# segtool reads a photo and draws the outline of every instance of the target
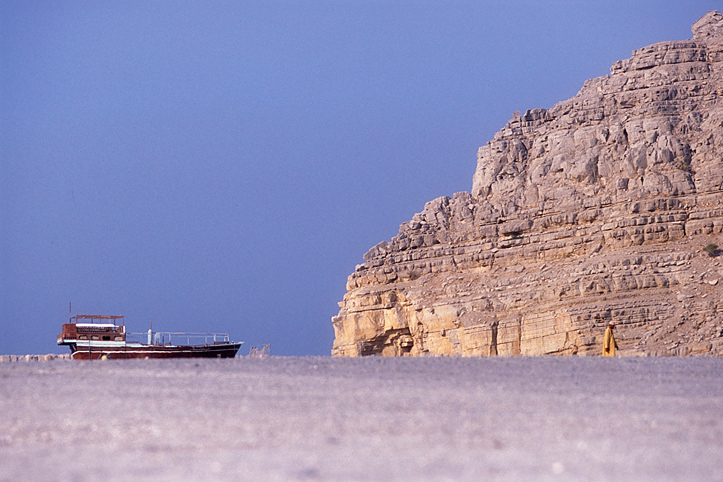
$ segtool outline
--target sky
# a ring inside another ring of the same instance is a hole
[[[520,109],[547,108],[576,94],[586,79],[607,75],[611,64],[654,42],[692,38],[690,25],[708,11],[723,7],[716,1],[518,0],[449,1],[138,1],[106,2],[0,1],[0,354],[67,353],[67,347],[55,345],[62,324],[75,314],[124,314],[128,331],[159,331],[228,332],[233,340],[246,342],[238,354],[246,355],[252,345],[271,344],[271,355],[330,355],[334,336],[331,318],[338,313],[348,277],[371,247],[398,234],[398,228],[432,199],[471,189],[477,151]]]

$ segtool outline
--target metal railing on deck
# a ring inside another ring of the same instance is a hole
[[[138,342],[144,344],[162,345],[166,346],[175,345],[208,345],[224,343],[230,343],[230,338],[228,333],[197,333],[175,332],[153,332],[147,332],[135,332],[126,334],[126,342]]]

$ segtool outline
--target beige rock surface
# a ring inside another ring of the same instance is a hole
[[[479,152],[471,191],[431,200],[412,220],[401,225],[399,235],[372,248],[350,277],[339,314],[333,318],[335,337],[332,354],[343,356],[374,355],[599,355],[604,327],[613,320],[621,356],[723,354],[722,258],[703,250],[706,245],[723,243],[723,14],[711,11],[693,25],[693,40],[662,42],[634,51],[630,59],[614,62],[608,76],[588,80],[577,95],[550,108],[517,113]]]

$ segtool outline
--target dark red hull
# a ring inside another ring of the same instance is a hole
[[[72,358],[80,360],[97,359],[128,359],[173,358],[234,358],[242,343],[226,343],[224,344],[203,345],[195,346],[128,345],[113,347],[90,347],[85,346],[79,347],[74,344],[70,346]]]

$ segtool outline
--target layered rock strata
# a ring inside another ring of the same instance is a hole
[[[662,42],[634,51],[631,58],[614,63],[608,76],[588,80],[577,95],[548,109],[536,109],[516,114],[479,152],[471,191],[431,200],[412,220],[401,225],[399,235],[372,248],[350,277],[339,314],[333,318],[335,337],[332,354],[343,356],[376,355],[599,355],[604,327],[614,321],[620,355],[723,354],[723,269],[713,245],[723,243],[723,14],[711,11],[693,25],[693,40]]]

